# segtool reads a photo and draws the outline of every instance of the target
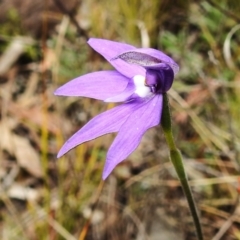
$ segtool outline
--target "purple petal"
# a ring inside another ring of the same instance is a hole
[[[68,82],[56,90],[54,94],[64,96],[80,96],[93,98],[97,99],[104,100],[110,97],[117,95],[123,91],[127,86],[129,79],[122,75],[116,71],[100,71],[98,72],[90,73],[79,77],[72,80]]]
[[[128,102],[130,103],[123,104],[112,109],[102,113],[92,119],[69,139],[67,140],[60,150],[57,157],[59,158],[60,157],[70,150],[78,145],[82,144],[84,142],[89,141],[103,135],[113,132],[117,132],[128,117],[134,110],[138,108],[139,104],[138,102]]]
[[[107,102],[123,102],[128,100],[133,94],[135,90],[135,86],[133,82],[134,81],[129,81],[127,86],[124,90],[124,91],[119,94],[112,97],[108,98],[103,101]]]
[[[107,60],[108,60],[111,65],[118,71],[127,77],[131,78],[135,76],[136,75],[141,75],[145,76],[145,69],[140,66],[136,65],[131,65],[124,61],[120,59],[113,59],[117,56],[127,51],[131,51],[136,49],[135,47],[127,44],[101,39],[92,38],[90,39],[89,39],[88,43],[93,49],[99,53]]]
[[[129,63],[134,64],[148,68],[154,69],[159,68],[159,64],[163,63],[167,63],[173,70],[175,75],[179,70],[179,66],[173,61],[174,60],[162,52],[155,49],[149,48],[140,48],[133,50],[127,51],[115,57],[115,59],[121,59],[126,62]]]
[[[144,103],[129,116],[126,121],[122,126],[117,136],[111,146],[107,154],[107,158],[104,169],[103,174],[103,179],[106,179],[111,172],[115,167],[118,164],[129,156],[138,146],[142,137],[146,130],[150,128],[159,124],[161,116],[162,110],[162,95],[157,95],[149,101]]]

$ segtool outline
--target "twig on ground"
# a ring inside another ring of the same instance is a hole
[[[89,37],[86,31],[83,29],[81,27],[74,16],[73,17],[73,13],[68,11],[64,5],[61,0],[54,0],[55,3],[62,12],[68,16],[69,16],[69,17],[71,21],[75,26],[77,29],[77,31],[79,35],[84,37],[86,39],[90,38]]]
[[[223,8],[219,5],[214,2],[215,1],[209,0],[208,1],[208,3],[219,10],[221,12],[231,18],[238,22],[240,22],[240,17],[239,17],[230,11],[227,10]]]

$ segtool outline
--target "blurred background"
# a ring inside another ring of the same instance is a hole
[[[0,239],[7,240],[84,240],[169,240],[173,239],[186,240],[195,239],[194,228],[185,198],[175,172],[168,158],[168,150],[160,126],[152,129],[145,134],[139,147],[129,158],[119,165],[105,182],[100,180],[107,150],[114,137],[113,133],[82,145],[71,151],[59,160],[55,158],[63,142],[95,115],[114,106],[103,102],[84,98],[57,97],[52,94],[57,87],[80,75],[104,69],[111,69],[110,64],[87,46],[86,42],[89,37],[103,38],[127,43],[140,47],[152,47],[163,51],[174,59],[181,67],[169,94],[172,111],[174,133],[177,144],[183,154],[185,166],[199,211],[205,239],[240,239],[240,207],[239,203],[240,183],[240,109],[240,4],[239,0],[181,0],[177,1],[165,0],[120,0],[116,1],[102,0],[34,0],[0,0],[0,187]]]

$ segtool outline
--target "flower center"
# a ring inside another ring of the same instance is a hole
[[[139,97],[143,98],[151,96],[154,92],[155,91],[152,91],[151,87],[146,84],[146,78],[144,76],[140,75],[137,75],[133,77],[133,81],[135,86],[135,92]]]
[[[146,71],[146,84],[149,88],[150,86],[151,91],[155,94],[161,92],[161,87],[162,83],[161,78],[162,80],[161,73],[155,70],[149,69]]]
[[[154,94],[160,94],[168,91],[170,88],[172,84],[173,80],[173,70],[167,65],[159,69],[146,69],[146,76],[138,75],[134,76],[133,80],[135,87],[135,92],[139,97],[143,98],[151,96]]]
[[[146,84],[151,90],[154,94],[160,94],[168,91],[170,88],[172,84],[174,76],[173,70],[166,64],[159,69],[146,69]]]

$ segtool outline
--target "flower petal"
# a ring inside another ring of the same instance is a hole
[[[175,76],[179,70],[179,66],[173,61],[174,60],[162,52],[158,50],[150,48],[140,48],[138,49],[131,50],[123,53],[118,56],[115,57],[115,59],[122,59],[123,61],[145,67],[146,68],[150,68],[154,69],[159,67],[159,64],[164,63],[166,63],[173,69]]]
[[[115,167],[118,164],[129,156],[138,146],[142,137],[146,130],[150,128],[159,124],[161,116],[162,110],[162,95],[157,95],[151,99],[147,102],[143,104],[130,115],[120,129],[118,134],[111,146],[107,154],[107,157],[103,173],[103,179],[106,179],[111,172]]]
[[[127,103],[116,107],[112,109],[102,113],[92,119],[84,126],[69,139],[67,140],[60,150],[57,157],[59,158],[60,157],[78,145],[82,144],[84,142],[89,141],[103,135],[113,132],[117,132],[128,117],[134,110],[138,108],[139,104],[138,102],[132,102],[134,101]]]
[[[89,45],[96,51],[102,55],[105,59],[109,61],[109,62],[114,68],[127,77],[131,78],[135,76],[140,74],[144,76],[145,74],[145,69],[140,66],[136,65],[131,65],[124,61],[120,59],[113,59],[117,56],[127,51],[131,51],[136,49],[135,47],[127,44],[101,39],[94,38],[90,38],[88,42]]]
[[[55,95],[68,96],[80,96],[93,98],[97,99],[104,100],[110,97],[117,95],[123,91],[127,86],[129,79],[122,75],[116,71],[100,71],[81,76],[70,81],[65,84],[59,88],[54,92]]]
[[[129,81],[127,86],[124,91],[119,94],[112,97],[108,98],[103,101],[108,102],[123,102],[129,100],[129,99],[133,94],[135,90],[135,86],[133,82],[134,81]]]

